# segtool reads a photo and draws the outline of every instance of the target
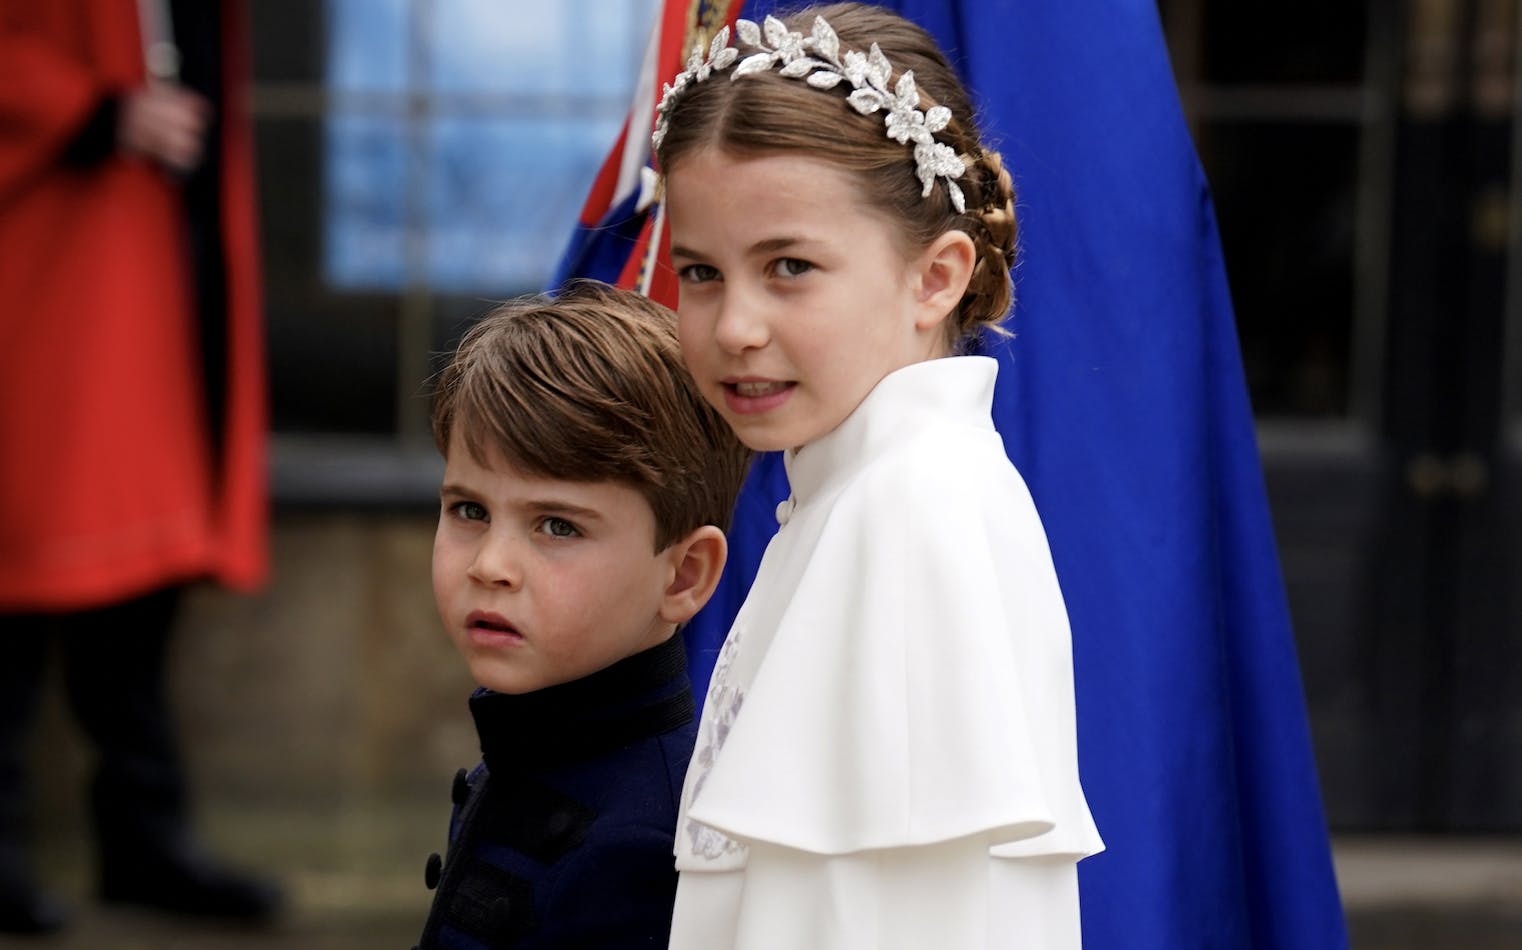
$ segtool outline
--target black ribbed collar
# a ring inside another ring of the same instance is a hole
[[[583,678],[525,694],[511,695],[480,689],[468,700],[488,769],[506,775],[530,764],[563,763],[590,757],[682,725],[693,718],[694,705],[686,673],[686,659],[681,637],[675,634],[665,642]]]

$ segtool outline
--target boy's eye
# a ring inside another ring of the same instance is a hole
[[[485,508],[477,502],[460,501],[449,505],[450,512],[460,519],[470,521],[485,521],[489,519]]]
[[[543,533],[557,538],[574,537],[579,535],[579,531],[574,524],[562,518],[556,517],[547,517],[541,522],[540,529]]]
[[[788,277],[797,277],[814,269],[815,265],[805,260],[794,258],[782,258],[777,261],[776,270],[780,275]]]
[[[678,269],[678,276],[682,281],[690,283],[702,283],[717,280],[720,275],[716,268],[711,265],[698,263],[685,266]]]

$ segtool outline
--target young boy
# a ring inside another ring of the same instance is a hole
[[[421,947],[665,947],[677,878],[672,857],[678,802],[694,739],[693,707],[678,626],[693,616],[715,589],[726,555],[725,529],[748,464],[748,453],[698,393],[681,360],[673,313],[636,294],[582,281],[555,298],[526,299],[497,308],[467,334],[439,380],[433,419],[435,438],[447,461],[433,559],[433,585],[441,621],[480,687],[469,700],[484,755],[476,769],[456,776],[447,858],[430,857],[425,876],[435,892]]]

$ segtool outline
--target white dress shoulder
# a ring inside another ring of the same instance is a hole
[[[1045,536],[1026,486],[1007,458],[990,416],[996,362],[963,356],[914,364],[887,376],[839,428],[784,458],[793,494],[717,661],[683,795],[675,850],[680,878],[670,946],[681,950],[1036,947],[1052,950],[1079,946],[1076,862],[1102,848],[1078,780],[1069,627]]]

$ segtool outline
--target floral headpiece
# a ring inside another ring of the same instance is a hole
[[[922,196],[929,196],[937,176],[944,179],[952,204],[959,213],[965,212],[965,199],[956,181],[967,168],[962,158],[950,147],[932,136],[946,127],[951,119],[950,109],[939,105],[922,112],[912,71],[905,71],[890,91],[888,84],[893,69],[875,42],[867,54],[853,49],[841,53],[838,35],[822,17],[815,18],[810,36],[788,30],[781,20],[767,15],[762,26],[742,18],[735,25],[741,42],[762,51],[738,61],[739,49],[729,46],[729,30],[726,25],[714,36],[704,57],[701,43],[693,47],[685,70],[664,88],[651,141],[658,149],[668,128],[668,114],[677,96],[689,85],[707,80],[712,73],[734,67],[730,79],[768,70],[780,62],[780,76],[805,80],[812,88],[830,90],[845,80],[854,88],[846,100],[863,116],[886,110],[886,136],[904,144],[913,142],[917,176],[923,185]]]

